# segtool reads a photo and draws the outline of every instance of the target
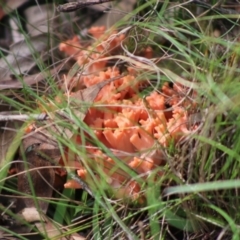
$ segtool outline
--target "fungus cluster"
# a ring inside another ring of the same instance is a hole
[[[85,47],[77,36],[72,39],[60,44],[60,50],[73,57],[80,66],[88,65],[87,74],[82,74],[75,85],[75,89],[92,86],[100,82],[114,78],[118,78],[102,88],[94,101],[93,105],[88,111],[84,119],[84,121],[92,130],[99,141],[107,147],[116,158],[113,158],[90,142],[86,132],[84,136],[80,135],[72,137],[78,145],[85,145],[87,154],[86,155],[88,165],[94,173],[96,166],[100,167],[106,178],[107,183],[115,190],[115,194],[116,198],[129,197],[134,200],[142,198],[140,182],[136,179],[130,177],[128,172],[118,165],[120,160],[127,168],[132,170],[138,175],[141,180],[146,180],[154,170],[157,177],[164,174],[159,166],[163,166],[166,163],[163,149],[169,148],[170,143],[176,143],[181,139],[193,132],[197,126],[189,124],[189,111],[197,106],[192,99],[185,97],[188,90],[183,86],[166,82],[162,85],[161,89],[154,89],[147,95],[143,97],[142,90],[150,86],[149,80],[139,78],[139,72],[135,70],[133,65],[126,66],[124,73],[119,70],[118,65],[110,66],[105,58],[118,53],[122,42],[125,38],[124,34],[119,34],[115,31],[110,34],[105,34],[105,28],[90,28],[89,32],[96,40],[90,45]],[[91,178],[85,164],[77,158],[72,158],[66,157],[68,164],[74,165],[79,176],[90,184]],[[151,47],[147,47],[147,49],[141,52],[141,57],[146,58],[150,60],[153,54]],[[69,180],[64,186],[68,188],[81,188],[81,185],[73,180]],[[97,173],[96,178],[102,178]],[[193,98],[196,94],[192,92]],[[86,137],[83,142],[83,137]]]

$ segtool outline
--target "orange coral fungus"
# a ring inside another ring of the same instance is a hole
[[[60,49],[68,54],[75,54],[75,58],[80,65],[93,62],[91,65],[91,70],[86,76],[81,76],[79,80],[87,87],[93,86],[98,83],[116,77],[120,77],[116,80],[111,82],[101,89],[95,100],[93,105],[88,111],[84,119],[85,124],[89,126],[97,138],[109,151],[103,151],[93,144],[93,139],[86,133],[80,136],[74,136],[71,140],[82,146],[85,145],[85,155],[81,157],[81,162],[75,154],[71,154],[68,149],[66,156],[68,166],[75,166],[78,175],[86,181],[91,186],[93,182],[92,177],[96,177],[98,183],[105,173],[104,179],[113,189],[116,197],[120,198],[125,197],[129,197],[134,200],[139,199],[143,200],[141,188],[141,184],[154,169],[156,176],[161,176],[164,174],[161,169],[161,165],[165,164],[165,156],[159,147],[168,147],[171,141],[177,142],[183,137],[190,133],[194,129],[188,127],[188,109],[194,108],[195,104],[187,96],[189,90],[177,84],[171,84],[167,83],[163,84],[161,91],[152,91],[146,98],[141,97],[142,83],[148,83],[144,79],[140,82],[136,80],[137,72],[131,67],[127,66],[124,77],[117,67],[109,67],[105,68],[108,64],[106,60],[101,61],[102,57],[107,56],[114,53],[113,49],[118,48],[125,37],[114,32],[112,35],[104,34],[105,28],[92,28],[88,31],[96,39],[102,38],[102,42],[97,42],[83,50],[74,51],[73,46],[67,45],[60,45]],[[80,184],[70,181],[66,183],[65,187],[80,188]],[[152,57],[152,50],[149,46],[143,55],[148,58]],[[75,38],[68,42],[79,47],[80,45]],[[93,174],[89,173],[90,168]]]
[[[76,36],[72,39],[60,44],[59,49],[64,52],[68,55],[74,57],[77,61],[80,67],[81,66],[91,63],[88,69],[88,72],[91,73],[97,72],[105,67],[108,61],[101,59],[112,54],[117,51],[122,41],[126,37],[122,34],[118,34],[117,31],[111,34],[105,33],[105,27],[92,27],[88,32],[96,39],[96,43],[87,47],[83,49],[83,47],[78,37]]]
[[[88,33],[92,35],[94,38],[98,39],[103,36],[103,33],[104,35],[106,29],[105,26],[94,26],[96,27],[91,27],[88,31]]]
[[[66,53],[66,54],[75,58],[76,60],[81,53],[81,49],[84,47],[80,44],[80,39],[76,36],[75,35],[72,39],[60,44],[59,46],[59,50]]]

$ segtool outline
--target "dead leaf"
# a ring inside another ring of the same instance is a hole
[[[37,151],[32,150],[32,151],[26,153],[25,161],[16,163],[19,174],[18,177],[18,191],[27,194],[31,196],[23,199],[19,199],[19,201],[23,201],[25,206],[29,208],[33,207],[37,207],[36,205],[36,201],[38,202],[39,208],[43,213],[47,213],[48,202],[35,198],[49,198],[52,196],[53,188],[55,177],[55,173],[51,163],[49,160],[44,158],[43,156],[39,155]],[[32,188],[35,192],[33,194]]]
[[[58,65],[49,71],[43,72],[45,71],[41,71],[41,72],[36,74],[23,77],[23,82],[18,81],[17,79],[13,80],[11,78],[4,80],[0,81],[0,90],[9,89],[16,89],[23,88],[24,85],[30,86],[36,84],[40,82],[46,78],[50,76],[52,76],[54,77],[59,74],[59,72],[63,70],[63,72],[65,68],[64,65],[66,64],[61,64],[59,65]]]
[[[53,29],[55,20],[54,15],[54,7],[52,3],[47,3],[47,2],[44,4],[31,6],[25,9],[24,14],[24,15],[26,19],[26,28],[28,32],[31,36],[35,36],[40,34],[44,32],[45,33],[51,34],[54,30]],[[50,36],[49,40],[52,39]]]
[[[57,165],[60,159],[61,155],[58,144],[56,140],[54,140],[54,135],[50,132],[56,130],[54,125],[50,125],[52,129],[44,128],[36,128],[31,132],[24,136],[22,143],[23,159],[26,160],[21,163],[17,163],[17,170],[21,173],[18,177],[18,191],[28,194],[33,195],[31,188],[32,183],[35,193],[34,193],[36,197],[43,198],[48,198],[52,197],[54,183],[55,181],[55,174],[54,165]],[[18,199],[18,208],[20,209],[25,206],[28,207],[37,207],[34,200],[34,197],[30,197],[25,199]],[[48,206],[48,202],[38,200],[40,210],[44,213],[46,213]],[[43,124],[48,124],[48,121]]]
[[[28,37],[30,38],[23,41],[18,42],[10,47],[10,54],[5,57],[0,59],[0,74],[1,78],[7,79],[11,79],[11,75],[14,73],[15,74],[24,74],[22,73],[27,72],[30,70],[35,66],[38,64],[37,60],[38,59],[33,57],[33,56],[42,52],[46,52],[48,45],[48,39],[49,37],[47,33],[44,33],[36,36]],[[48,54],[45,54],[45,56],[41,56],[41,59],[38,60],[42,62],[48,58]]]

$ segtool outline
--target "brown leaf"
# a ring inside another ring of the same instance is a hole
[[[36,151],[32,150],[32,151],[26,153],[25,161],[17,163],[17,168],[19,173],[18,178],[18,191],[27,194],[31,196],[23,199],[24,205],[29,208],[32,207],[36,207],[35,200],[36,197],[41,198],[48,198],[52,196],[54,180],[55,180],[55,173],[51,163],[48,159],[46,159]],[[39,207],[42,212],[46,213],[48,206],[48,202],[40,200],[38,200]],[[33,187],[34,192],[35,193],[31,192]]]
[[[30,86],[38,83],[45,79],[47,77],[51,75],[52,76],[56,76],[54,75],[59,74],[59,71],[61,71],[65,69],[63,64],[61,64],[51,69],[48,73],[48,71],[45,72],[43,71],[39,73],[31,75],[24,77],[23,78],[24,85]],[[22,82],[17,80],[18,79],[6,79],[0,81],[0,90],[9,89],[18,89],[23,87],[23,86]]]
[[[18,177],[18,191],[31,195],[33,195],[31,188],[31,184],[33,185],[34,193],[36,197],[48,198],[52,197],[53,187],[55,180],[55,171],[53,166],[58,164],[61,154],[57,141],[54,140],[54,136],[50,132],[55,130],[56,133],[55,125],[51,125],[51,129],[45,128],[36,128],[31,132],[24,136],[22,143],[23,159],[26,160],[21,163],[17,163],[17,169],[19,173],[21,173]],[[24,207],[37,207],[35,203],[34,198],[29,197],[24,199],[18,199],[18,210]],[[40,209],[42,212],[46,213],[49,204],[45,201],[38,201]],[[45,123],[47,126],[48,122]]]
[[[29,36],[28,40],[26,35],[25,34],[25,39],[14,44],[10,46],[9,54],[5,57],[0,59],[0,72],[1,78],[8,79],[10,79],[12,74],[21,74],[30,71],[35,66],[38,64],[38,60],[35,58],[34,60],[34,52],[40,53],[46,51],[48,47],[48,43],[49,33],[42,33],[42,34],[35,36]],[[41,56],[41,61],[43,61],[47,59],[47,54]]]

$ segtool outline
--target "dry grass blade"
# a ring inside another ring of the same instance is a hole
[[[1,124],[0,133],[0,165],[3,163],[6,156],[6,154],[9,148],[10,144],[14,138],[18,129],[21,127],[22,123],[15,121],[11,121],[13,122],[5,122]]]

